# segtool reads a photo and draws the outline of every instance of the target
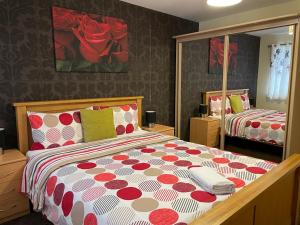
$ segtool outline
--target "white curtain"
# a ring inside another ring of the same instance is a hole
[[[286,100],[288,95],[289,81],[290,74],[291,56],[291,45],[289,44],[279,44],[275,45],[271,45],[271,60],[269,78],[268,83],[267,94],[267,98],[270,100],[281,101],[285,101]]]

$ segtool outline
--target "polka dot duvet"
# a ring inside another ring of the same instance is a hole
[[[51,222],[57,225],[97,225],[104,224],[119,225],[128,224],[132,225],[169,224],[187,224],[207,211],[219,202],[227,199],[231,195],[214,195],[205,191],[189,177],[189,166],[204,166],[212,168],[228,179],[234,182],[237,191],[272,169],[276,164],[266,161],[182,141],[170,136],[148,132],[150,133],[121,137],[116,139],[83,144],[79,146],[68,146],[39,154],[31,158],[25,167],[22,184],[22,191],[30,197],[35,210],[43,212]]]

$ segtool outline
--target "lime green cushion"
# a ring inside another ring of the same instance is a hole
[[[99,140],[116,137],[116,131],[114,126],[113,111],[113,110],[109,108],[110,109],[98,110],[80,110],[81,120],[83,129],[83,133],[84,141],[87,142]]]
[[[234,113],[239,113],[244,111],[243,106],[243,105],[242,101],[241,96],[237,95],[231,95],[233,96],[229,96],[230,100],[230,102],[232,109]]]

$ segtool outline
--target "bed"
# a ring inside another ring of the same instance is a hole
[[[242,138],[250,140],[269,144],[279,146],[283,146],[284,144],[285,137],[286,117],[286,113],[275,110],[263,109],[250,109],[243,112],[235,114],[231,113],[225,115],[225,133],[227,136],[234,137]],[[222,95],[222,91],[211,91],[202,93],[203,99],[204,104],[210,105],[210,99],[213,97]],[[227,94],[229,95],[233,94],[238,95],[248,94],[249,89],[241,89],[237,90],[229,90]]]
[[[35,210],[42,211],[53,224],[87,224],[91,225],[104,224],[130,224],[134,225],[159,224],[293,224],[299,223],[299,179],[300,155],[294,155],[279,165],[266,161],[182,141],[173,137],[151,132],[140,131],[135,134],[128,136],[89,143],[83,143],[57,148],[41,153],[30,155],[24,174],[22,187],[31,199]],[[84,108],[95,105],[111,106],[125,104],[137,103],[139,111],[139,123],[141,127],[142,97],[129,97],[123,98],[93,99],[15,103],[19,146],[21,152],[26,153],[32,141],[26,111],[59,112],[72,109]],[[193,165],[202,165],[213,168],[235,182],[238,191],[231,196],[227,195],[215,196],[204,191],[189,179],[187,173],[188,167]]]

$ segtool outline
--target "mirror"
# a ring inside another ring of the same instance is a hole
[[[293,34],[290,27],[281,27],[240,34],[229,35],[230,42],[228,62],[227,85],[227,95],[231,105],[231,113],[226,114],[225,119],[225,150],[239,153],[277,162],[281,161],[284,155],[284,151],[286,123],[288,107],[289,85],[290,82]]]
[[[185,42],[182,45],[182,53],[181,98],[181,119],[180,138],[184,140],[212,147],[220,148],[220,122],[222,105],[221,100],[222,94],[219,93],[213,96],[210,96],[211,101],[210,102],[213,107],[210,106],[203,93],[214,90],[221,90],[223,77],[222,73],[223,69],[224,45],[224,37],[216,37],[211,39],[203,39],[195,41]]]

